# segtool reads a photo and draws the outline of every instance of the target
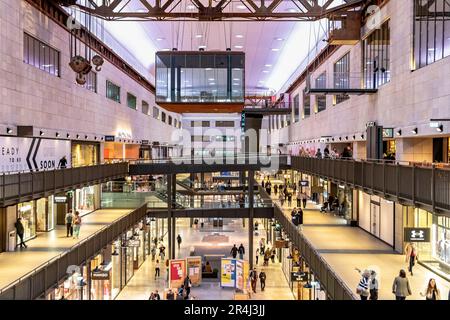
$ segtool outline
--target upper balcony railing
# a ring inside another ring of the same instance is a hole
[[[293,169],[304,172],[332,179],[337,182],[347,184],[367,190],[386,197],[390,197],[410,203],[412,205],[420,205],[437,213],[440,211],[450,212],[450,168],[437,164],[433,164],[425,166],[420,163],[412,163],[395,161],[371,160],[337,159],[324,159],[301,157],[294,156],[291,160]]]
[[[373,94],[378,92],[378,83],[382,82],[386,79],[378,79],[381,77],[389,77],[389,72],[383,73],[378,72],[373,74],[371,77],[361,72],[334,72],[331,78],[330,77],[313,79],[309,74],[306,81],[306,92],[310,94],[319,95],[325,95],[329,94],[340,95],[352,95]]]
[[[103,164],[79,167],[41,171],[15,172],[4,173],[0,174],[0,207],[4,207],[10,205],[39,198],[80,187],[103,182],[109,180],[126,176],[128,173],[128,163],[122,161],[121,163]]]

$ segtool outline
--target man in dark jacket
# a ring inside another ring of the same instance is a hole
[[[242,243],[241,243],[240,247],[238,249],[239,255],[239,259],[243,260],[245,252],[245,249]]]
[[[27,246],[24,241],[23,236],[24,238],[24,229],[23,225],[21,221],[21,218],[18,218],[15,224],[16,231],[18,236],[20,240],[20,242],[18,245],[19,247],[19,244],[21,248],[27,248]]]
[[[185,292],[186,292],[184,299],[187,300],[189,299],[190,292],[192,285],[191,281],[189,277],[189,275],[187,275],[183,283]]]
[[[264,291],[265,287],[266,277],[266,275],[264,271],[261,271],[259,275],[261,290],[262,291]]]
[[[234,243],[232,250],[231,248],[230,254],[231,254],[233,258],[236,258],[238,251],[238,249]]]
[[[63,156],[59,161],[58,167],[59,169],[63,169],[67,168],[67,160],[65,156]]]

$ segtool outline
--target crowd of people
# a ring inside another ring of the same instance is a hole
[[[305,148],[301,147],[299,150],[298,155],[302,157],[320,158],[329,159],[349,159],[353,157],[353,152],[351,146],[347,146],[341,151],[343,152],[339,152],[336,147],[330,149],[327,145],[323,150],[320,148],[314,149],[316,148]]]

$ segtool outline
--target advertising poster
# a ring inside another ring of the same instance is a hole
[[[234,288],[236,285],[236,260],[234,259],[221,259],[221,287],[229,287]]]
[[[0,137],[0,172],[21,171],[37,171],[57,169],[59,161],[65,155],[68,162],[66,166],[70,167],[71,157],[71,142],[67,140],[57,140],[37,138],[5,137]]]
[[[191,280],[191,282],[193,286],[197,286],[201,284],[202,276],[201,278],[202,272],[202,258],[200,257],[189,257],[187,258],[186,259],[187,269],[187,273],[189,276]]]
[[[179,288],[183,283],[186,276],[186,261],[184,260],[178,259],[180,260],[170,260],[169,263],[169,279],[170,287],[173,288]]]
[[[243,291],[245,287],[245,283],[244,266],[244,261],[242,260],[236,260],[236,288],[239,290]]]

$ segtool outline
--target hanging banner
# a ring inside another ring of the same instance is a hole
[[[186,261],[184,260],[178,259],[180,260],[170,260],[169,263],[169,280],[170,288],[178,289],[183,283],[186,276]]]
[[[201,283],[202,277],[202,258],[200,257],[188,257],[187,259],[186,257],[187,272],[193,286],[199,286]]]
[[[67,167],[70,167],[71,159],[71,142],[68,140],[57,140],[37,138],[5,137],[0,137],[0,172],[21,171],[37,171],[58,169],[59,160],[65,155],[67,162]]]
[[[241,260],[236,260],[236,288],[242,291],[243,291],[248,289],[247,285],[247,281],[249,274],[249,264],[247,261]]]
[[[236,260],[234,259],[221,259],[221,287],[229,287],[234,288],[236,285]]]

